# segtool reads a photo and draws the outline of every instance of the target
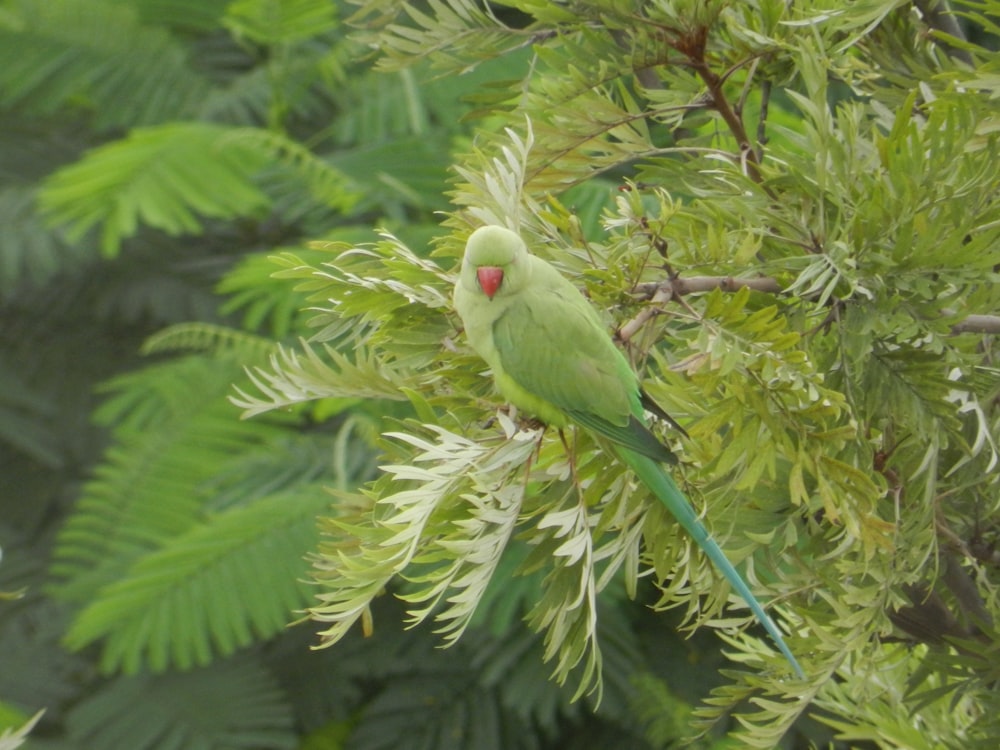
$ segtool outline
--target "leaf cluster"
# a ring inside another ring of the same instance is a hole
[[[484,222],[516,228],[608,312],[651,392],[685,425],[693,440],[682,445],[684,487],[753,584],[789,603],[793,645],[813,667],[808,687],[739,672],[702,713],[708,720],[749,699],[756,708],[740,715],[742,743],[773,747],[814,699],[822,707],[830,683],[899,660],[912,680],[930,680],[920,648],[898,657],[890,642],[915,637],[895,625],[915,604],[908,592],[936,590],[978,638],[997,616],[992,564],[974,551],[981,525],[995,534],[997,429],[995,371],[990,344],[961,330],[969,314],[997,314],[997,176],[981,153],[992,141],[990,96],[968,82],[966,62],[928,21],[899,4],[669,3],[510,3],[511,16],[457,0],[431,3],[364,3],[355,18],[385,51],[382,64],[393,70],[426,60],[452,74],[531,47],[533,64],[523,77],[478,97],[507,127],[482,136],[458,164],[450,225],[458,236]],[[596,595],[618,574],[632,593],[643,576],[660,585],[659,607],[684,606],[687,619],[724,629],[725,588],[673,528],[584,435],[571,446],[577,476],[570,480],[556,436],[540,436],[537,458],[513,461],[493,445],[503,435],[511,452],[531,437],[498,414],[488,426],[469,406],[491,398],[476,366],[449,327],[446,298],[457,241],[441,241],[437,266],[390,238],[372,247],[344,247],[336,259],[287,271],[316,302],[317,340],[360,352],[367,369],[408,396],[418,419],[393,430],[386,473],[351,502],[356,511],[331,519],[316,564],[324,602],[313,611],[333,640],[367,618],[371,600],[399,576],[415,623],[433,617],[447,637],[460,631],[486,576],[495,575],[495,542],[515,534],[533,550],[522,569],[542,574],[542,596],[526,620],[544,634],[555,677],[587,689],[600,684],[600,645],[595,637]],[[558,193],[603,175],[631,179],[603,214],[604,234],[582,225]],[[342,364],[325,374],[329,394],[359,394],[361,375]],[[767,663],[761,642],[731,631],[735,659],[758,668]],[[944,554],[958,554],[963,593],[936,576]],[[837,698],[838,732],[864,714]],[[994,52],[966,42],[973,64],[989,70]],[[287,403],[266,392],[241,404],[254,410]],[[983,663],[953,653],[952,662],[978,675]],[[271,389],[284,380],[280,364],[265,376]],[[914,710],[921,710],[912,685],[900,693]],[[945,705],[957,682],[934,694]],[[973,722],[968,731],[981,738],[989,728]]]
[[[0,728],[22,726],[35,708],[48,708],[36,731],[44,747],[289,747],[324,723],[363,727],[355,715],[394,674],[359,663],[350,672],[310,658],[308,637],[288,636],[286,626],[312,598],[305,556],[319,541],[314,516],[331,502],[329,487],[350,487],[371,474],[371,409],[341,398],[254,422],[241,422],[226,396],[247,365],[261,364],[302,331],[301,297],[270,276],[266,255],[336,229],[346,238],[378,217],[401,224],[409,236],[425,238],[446,164],[451,141],[460,131],[452,89],[426,89],[414,75],[374,76],[359,60],[357,44],[347,39],[335,4],[322,0],[292,2],[13,0],[0,9],[1,58],[0,243],[0,518],[0,591],[17,595],[0,610]],[[423,653],[400,656],[400,667],[420,671]],[[288,638],[295,644],[281,659],[266,652]],[[338,677],[322,683],[315,676],[322,668]],[[230,298],[221,305],[215,285]],[[178,690],[191,700],[169,699]]]
[[[1,690],[22,706],[52,706],[39,730],[68,747],[295,747],[429,747],[668,746],[692,719],[702,746],[988,747],[996,734],[997,378],[991,331],[999,312],[995,143],[996,0],[955,1],[969,38],[927,3],[725,2],[357,1],[353,12],[325,0],[91,0],[11,0],[0,10],[0,129],[9,147],[0,156],[0,288],[2,469],[17,482],[4,498],[2,592],[28,592],[0,616]],[[642,375],[645,387],[692,435],[660,434],[683,459],[676,478],[755,591],[779,614],[811,679],[793,682],[691,542],[590,436],[547,434],[504,410],[449,308],[463,236],[483,222],[513,227],[591,298]],[[93,383],[129,368],[141,340],[155,363],[109,381],[94,431],[85,425]],[[307,609],[333,649],[308,654],[306,628],[279,635],[294,609]],[[431,212],[449,210],[444,238]],[[227,396],[255,419],[239,423]],[[373,443],[384,470],[373,478]]]
[[[352,743],[357,747],[415,744],[453,747],[454,732],[465,732],[479,747],[557,746],[567,735],[636,736],[626,723],[628,676],[639,664],[631,623],[612,607],[600,618],[608,666],[603,714],[592,718],[545,678],[541,642],[516,624],[515,602],[494,592],[506,621],[480,606],[460,645],[442,654],[434,639],[380,630],[372,640],[350,636],[342,651],[312,654],[306,629],[285,629],[317,591],[305,582],[308,551],[319,544],[314,516],[371,474],[371,446],[387,412],[413,414],[409,403],[389,405],[402,394],[333,337],[319,359],[301,355],[295,344],[309,313],[307,296],[272,274],[271,253],[326,261],[330,250],[297,247],[299,237],[369,238],[365,225],[379,216],[418,248],[436,232],[428,212],[446,207],[441,186],[453,141],[465,143],[456,96],[510,71],[508,60],[454,82],[424,82],[425,70],[375,75],[357,63],[357,47],[330,18],[330,2],[101,2],[95,12],[107,27],[79,39],[68,29],[79,4],[46,2],[4,6],[4,39],[33,61],[46,55],[32,48],[47,36],[59,37],[64,68],[49,67],[46,85],[4,110],[5,148],[0,163],[10,214],[0,246],[3,263],[3,517],[0,591],[17,595],[0,613],[0,726],[21,727],[33,707],[49,707],[31,742],[43,747],[282,747]],[[301,365],[300,387],[323,381],[327,363],[366,381],[366,391],[351,397],[318,396],[314,403],[244,423],[224,397],[232,383],[250,394],[241,366],[266,368],[272,354],[283,368]],[[155,110],[176,63],[201,87],[193,105],[178,103]],[[172,50],[160,72],[126,39],[160,40]],[[413,325],[410,347],[397,354],[415,368],[434,333]],[[382,624],[402,619],[401,609],[376,603]],[[92,74],[117,87],[111,96],[92,89]],[[437,711],[426,711],[426,691],[435,694]],[[407,319],[405,303],[394,310],[400,325]],[[221,308],[213,287],[229,296]]]

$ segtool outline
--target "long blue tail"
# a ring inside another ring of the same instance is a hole
[[[669,475],[652,459],[624,448],[618,448],[619,456],[637,475],[666,507],[696,542],[725,577],[733,588],[745,601],[772,638],[780,651],[787,659],[799,678],[805,679],[804,672],[785,642],[776,625],[759,603],[740,574],[733,566],[697,516],[692,506]]]

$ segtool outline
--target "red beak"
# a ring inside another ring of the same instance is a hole
[[[481,288],[488,298],[492,299],[498,290],[503,280],[504,274],[503,269],[499,267],[482,266],[477,269],[477,276]]]

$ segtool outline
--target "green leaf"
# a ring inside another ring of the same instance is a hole
[[[211,669],[118,679],[98,688],[72,707],[66,718],[69,738],[79,746],[116,750],[158,750],[169,747],[191,750],[211,750],[222,747],[243,750],[265,747],[281,750],[291,750],[296,744],[292,713],[274,679],[251,659],[216,663]]]
[[[186,48],[164,29],[144,24],[134,4],[107,0],[54,0],[47,2],[21,0],[6,4],[0,27],[0,104],[7,108],[46,115],[73,105],[93,113],[98,130],[159,123],[191,115],[211,89],[206,79],[191,66]]]
[[[250,450],[282,433],[274,424],[241,422],[224,395],[241,370],[232,360],[200,356],[170,362],[119,378],[111,384],[116,396],[106,401],[98,415],[99,420],[115,423],[115,441],[92,479],[86,483],[76,509],[59,533],[52,569],[59,582],[53,586],[59,596],[88,603],[103,586],[120,578],[135,561],[198,524],[201,510],[210,499],[203,486],[234,453]]]
[[[324,34],[336,26],[336,5],[325,0],[233,0],[227,7],[223,23],[238,38],[270,46],[303,40]]]
[[[238,386],[231,402],[242,410],[245,418],[268,411],[323,398],[341,398],[348,397],[377,398],[403,401],[407,398],[400,388],[399,373],[388,370],[372,353],[357,350],[353,361],[329,345],[323,345],[322,350],[330,364],[324,361],[314,348],[302,341],[302,356],[296,350],[279,347],[279,352],[271,356],[271,366],[269,370],[259,367],[247,373],[254,386],[262,395],[253,395]]]
[[[309,590],[301,581],[308,567],[304,557],[318,540],[315,517],[331,501],[319,484],[268,497],[212,516],[138,560],[119,579],[104,587],[74,620],[65,637],[66,645],[77,650],[95,641],[102,641],[103,654],[100,666],[107,672],[120,670],[133,675],[143,668],[159,672],[171,667],[186,669],[209,664],[212,660],[280,632],[310,600]]]
[[[374,698],[367,707],[361,723],[351,738],[351,745],[359,750],[385,750],[413,745],[432,750],[449,750],[456,747],[473,747],[485,750],[532,750],[537,747],[537,741],[524,723],[504,711],[493,693],[467,684],[471,677],[460,668],[444,669],[418,675],[402,675]]]
[[[4,728],[0,736],[0,750],[15,750],[23,744],[29,734],[44,714],[44,709],[39,711],[33,716],[26,720],[18,718],[18,721],[24,721],[19,727],[14,728],[8,720],[14,711],[4,704],[0,704],[0,727]]]
[[[51,403],[29,383],[25,382],[19,373],[10,371],[0,363],[0,441],[30,456],[41,464],[54,469],[60,467],[63,462],[54,425],[56,414]]]
[[[267,199],[253,181],[256,171],[266,163],[266,155],[225,127],[203,123],[177,123],[133,130],[125,139],[93,149],[78,162],[58,171],[46,181],[39,198],[42,209],[50,222],[65,225],[71,239],[80,239],[89,229],[100,225],[102,251],[109,256],[117,255],[122,241],[136,233],[141,223],[173,235],[201,232],[204,218],[231,218],[256,214],[267,205]]]
[[[12,297],[18,290],[41,287],[61,272],[78,267],[84,262],[97,255],[93,246],[87,242],[68,243],[47,228],[35,211],[36,190],[32,188],[9,187],[0,190],[0,300]]]

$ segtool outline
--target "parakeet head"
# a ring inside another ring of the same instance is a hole
[[[474,231],[468,239],[462,266],[460,283],[470,292],[482,291],[490,300],[497,295],[511,294],[523,288],[530,267],[526,260],[528,255],[526,246],[517,234],[500,226],[485,226]]]

